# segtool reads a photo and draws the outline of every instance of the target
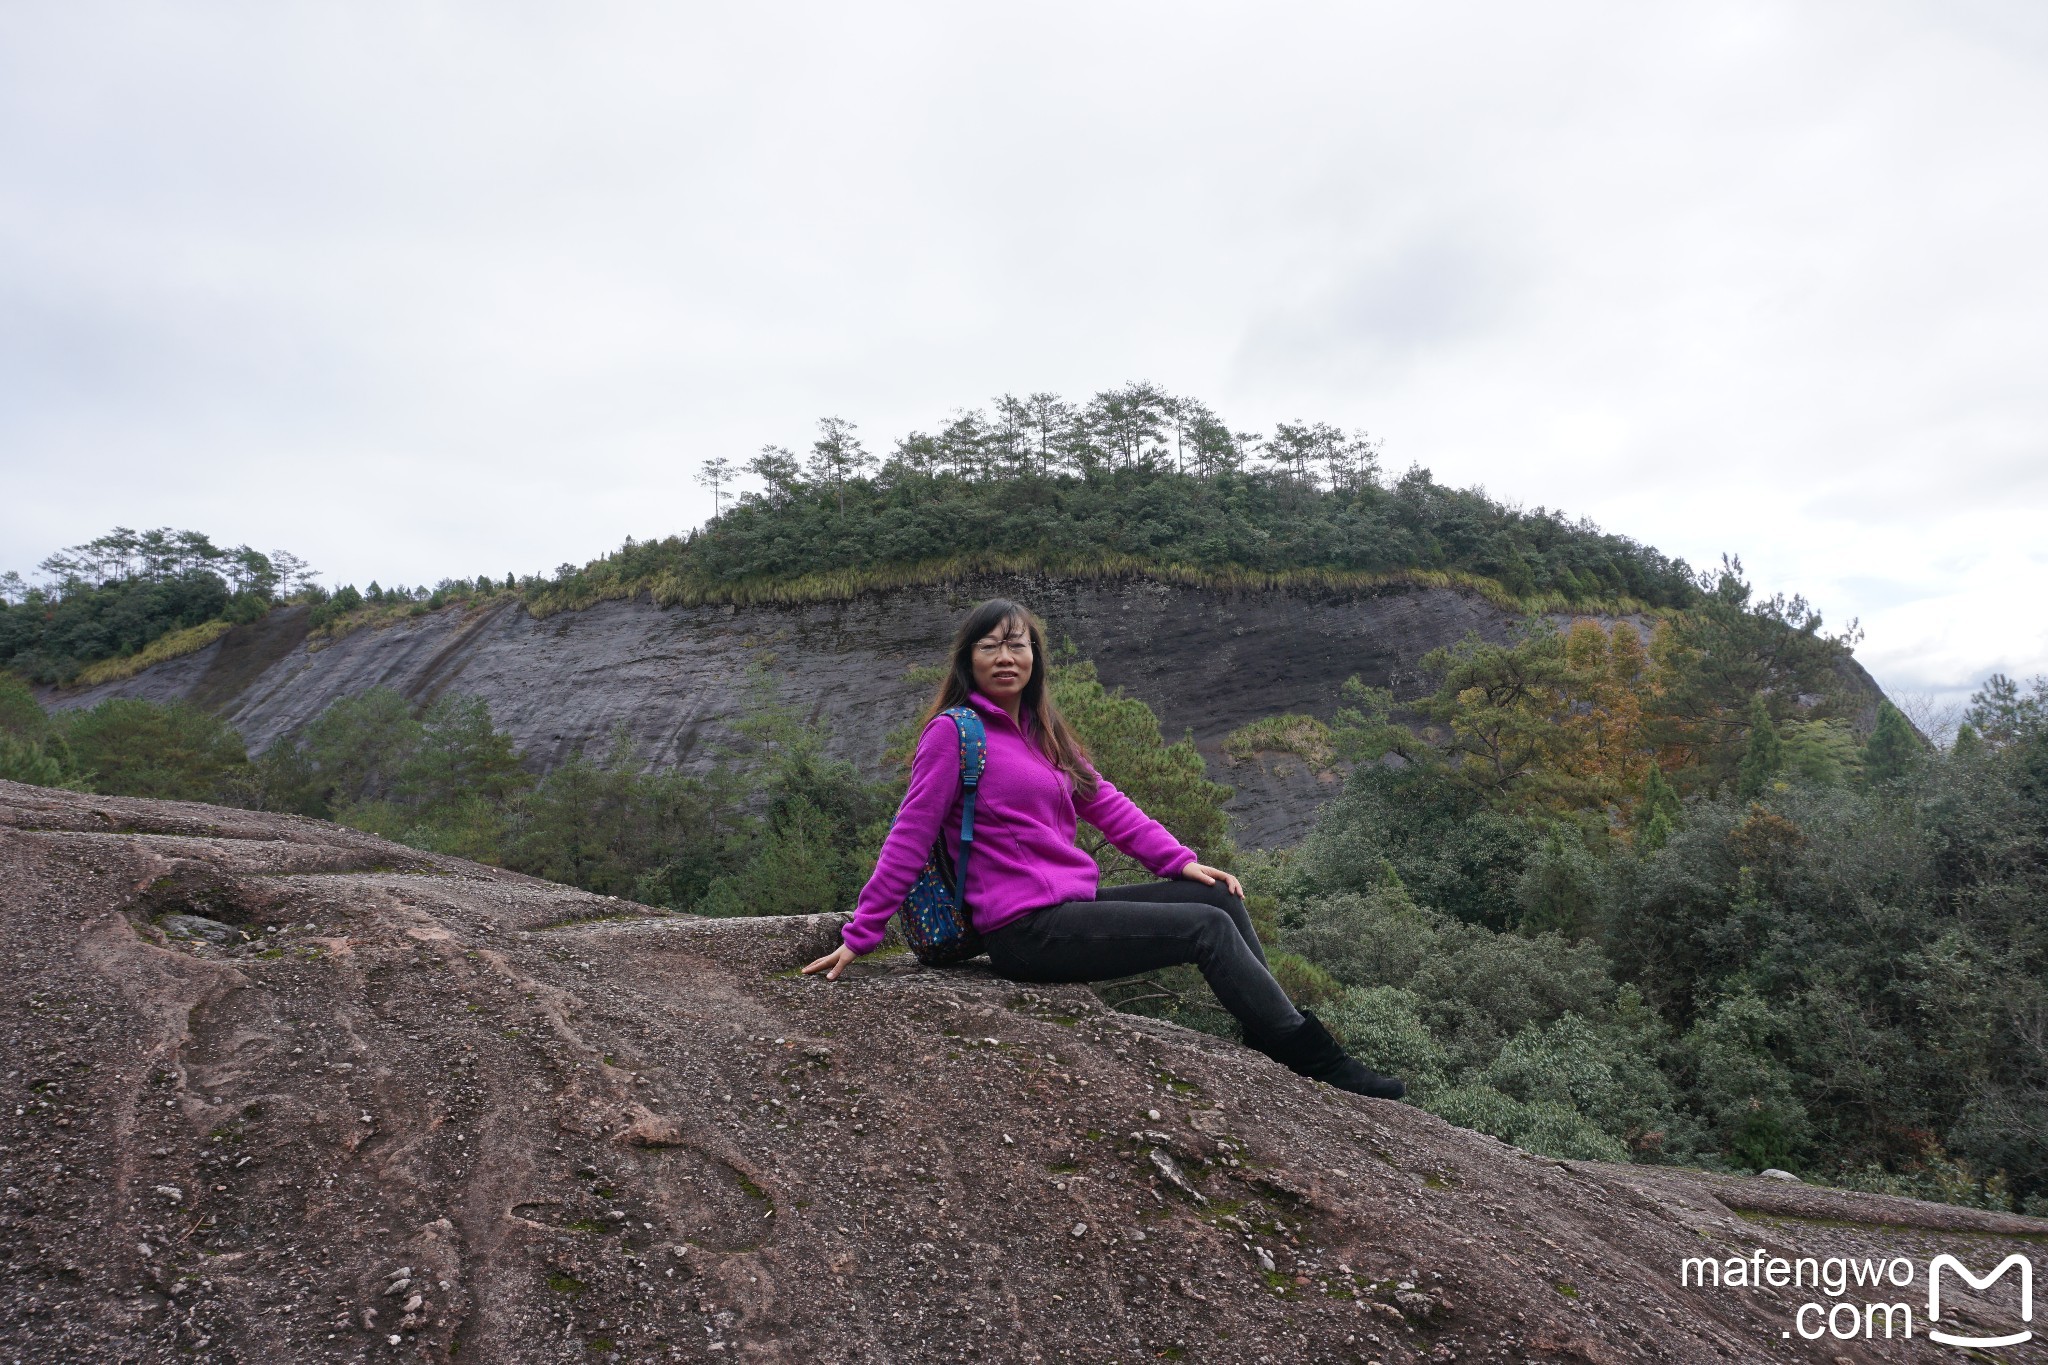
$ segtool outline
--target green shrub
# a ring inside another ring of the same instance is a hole
[[[1512,1038],[1479,1074],[1487,1086],[1531,1104],[1547,1104],[1570,1110],[1612,1138],[1669,1130],[1674,1093],[1640,1036],[1613,1024],[1601,1028],[1573,1012],[1546,1025],[1530,1024]]]
[[[1189,735],[1169,744],[1164,740],[1157,717],[1145,702],[1102,684],[1092,663],[1067,659],[1051,668],[1048,683],[1053,699],[1081,741],[1097,770],[1149,815],[1163,824],[1211,865],[1228,866],[1233,856],[1223,805],[1232,789],[1207,780],[1204,761]],[[1081,846],[1097,858],[1106,886],[1151,880],[1151,874],[1106,842],[1092,827],[1083,825],[1077,833]]]
[[[1452,1124],[1512,1142],[1517,1134],[1529,1125],[1528,1105],[1487,1086],[1475,1083],[1446,1086],[1429,1095],[1423,1107]]]
[[[1376,1070],[1400,1076],[1419,1090],[1440,1083],[1450,1064],[1450,1053],[1432,1036],[1422,1018],[1420,1003],[1414,993],[1392,986],[1348,987],[1319,1014],[1329,1028],[1352,1052]]]
[[[1483,1084],[1468,1084],[1447,1089],[1426,1099],[1425,1107],[1448,1122],[1498,1137],[1526,1150],[1555,1158],[1623,1162],[1630,1160],[1629,1148],[1571,1107],[1548,1101],[1525,1103]]]
[[[11,734],[0,733],[0,779],[28,784],[54,787],[63,785],[69,775],[67,764],[55,754],[47,751],[42,743],[20,739]]]
[[[1630,1159],[1629,1150],[1621,1141],[1601,1130],[1593,1120],[1568,1106],[1540,1100],[1526,1106],[1516,1131],[1508,1140],[1525,1149],[1544,1155],[1565,1159],[1625,1162]]]
[[[1767,1003],[1753,994],[1743,993],[1717,1001],[1682,1040],[1693,1076],[1693,1097],[1716,1126],[1730,1156],[1750,1169],[1795,1168],[1808,1139],[1809,1125],[1806,1109],[1797,1097],[1796,1079],[1776,1054],[1786,1025]]]
[[[1596,933],[1602,920],[1603,869],[1577,826],[1559,821],[1533,851],[1515,888],[1520,910],[1519,927],[1530,933],[1554,932],[1574,939]]]
[[[785,801],[775,820],[755,844],[742,867],[713,881],[696,910],[709,915],[771,915],[824,913],[849,908],[849,888],[856,894],[859,888],[846,850],[839,844],[831,821],[803,796]]]
[[[119,697],[65,716],[60,723],[77,765],[94,790],[110,794],[178,800],[219,801],[232,796],[249,765],[241,738],[229,725],[199,708],[180,702],[161,704]]]
[[[1287,898],[1348,891],[1367,893],[1384,882],[1390,869],[1414,902],[1471,923],[1506,929],[1519,919],[1520,888],[1530,857],[1542,837],[1541,829],[1526,820],[1488,808],[1474,793],[1459,788],[1437,772],[1389,768],[1376,763],[1354,768],[1341,793],[1322,808],[1314,827],[1291,858],[1278,892]]]
[[[1269,956],[1269,968],[1296,1006],[1318,1008],[1340,996],[1344,989],[1330,973],[1310,961],[1290,953],[1280,952]]]
[[[15,674],[0,669],[0,733],[31,742],[42,740],[51,730],[49,719],[27,683]]]

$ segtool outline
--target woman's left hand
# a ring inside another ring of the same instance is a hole
[[[1220,880],[1232,895],[1242,899],[1243,894],[1241,885],[1236,877],[1227,871],[1202,864],[1198,861],[1191,861],[1180,871],[1180,877],[1209,885],[1215,884]]]

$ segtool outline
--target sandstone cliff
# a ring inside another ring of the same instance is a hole
[[[1290,758],[1228,766],[1220,755],[1223,737],[1252,719],[1289,712],[1331,716],[1342,681],[1354,674],[1406,697],[1425,686],[1416,664],[1425,652],[1468,635],[1504,640],[1515,618],[1474,593],[1396,586],[1369,593],[1228,592],[1138,579],[1084,582],[1027,575],[993,575],[953,585],[871,593],[852,601],[786,606],[667,608],[622,600],[536,620],[512,602],[471,613],[454,607],[326,642],[307,642],[305,608],[282,610],[197,652],[114,684],[45,696],[56,707],[84,706],[112,696],[191,700],[230,719],[255,751],[310,720],[333,701],[381,684],[422,702],[451,690],[484,696],[497,723],[543,769],[580,749],[602,750],[622,726],[644,760],[660,766],[702,764],[705,745],[741,712],[749,666],[768,665],[783,695],[830,725],[836,753],[867,766],[877,762],[887,733],[914,715],[926,691],[905,681],[905,669],[942,660],[954,624],[975,602],[1000,594],[1029,603],[1114,686],[1121,685],[1155,709],[1170,740],[1191,730],[1215,778],[1237,789],[1230,807],[1233,835],[1245,846],[1277,846],[1298,840],[1336,779],[1315,777]],[[1876,687],[1858,669],[1856,681],[1875,705]]]
[[[202,650],[121,682],[50,698],[58,706],[88,705],[111,695],[196,701],[235,723],[254,751],[312,719],[331,702],[381,684],[424,703],[449,690],[481,695],[520,749],[546,768],[580,749],[602,750],[621,725],[644,760],[662,766],[702,763],[702,745],[741,713],[749,666],[768,665],[783,695],[829,725],[837,753],[866,765],[878,761],[887,732],[913,716],[928,690],[905,682],[905,669],[939,662],[961,614],[988,596],[1007,595],[1030,604],[1102,674],[1153,706],[1169,739],[1191,729],[1216,778],[1239,789],[1231,808],[1234,835],[1248,845],[1292,843],[1329,787],[1289,762],[1226,767],[1219,751],[1224,735],[1251,720],[1288,711],[1330,715],[1343,680],[1353,673],[1408,694],[1422,686],[1415,663],[1427,650],[1473,633],[1504,639],[1513,617],[1473,593],[1396,587],[1377,594],[1319,597],[1278,592],[1229,593],[1142,580],[1084,582],[1025,576],[992,576],[954,586],[876,592],[851,601],[785,606],[666,608],[622,600],[536,620],[512,602],[472,613],[453,608],[309,645],[305,609],[283,610]]]
[[[793,973],[834,936],[838,917],[714,921],[674,916],[398,846],[321,822],[211,807],[85,796],[0,782],[0,1021],[10,1054],[0,1197],[0,1346],[12,1360],[54,1361],[1154,1361],[1902,1361],[1932,1358],[1926,1341],[1809,1342],[1787,1334],[1812,1290],[1680,1288],[1683,1257],[1960,1255],[1981,1273],[2009,1252],[2039,1255],[2048,1222],[1761,1181],[1535,1158],[1420,1112],[1315,1086],[1228,1042],[1108,1011],[1081,988],[1020,989],[975,969],[931,972],[902,957],[865,959],[836,986]],[[1981,1294],[1945,1292],[1950,1330],[2010,1326],[2012,1278]],[[2048,1360],[2039,1342],[1996,1358]]]

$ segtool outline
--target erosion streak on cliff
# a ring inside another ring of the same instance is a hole
[[[297,818],[0,785],[0,900],[9,915],[0,1018],[13,1064],[0,1227],[0,1346],[37,1361],[582,1360],[933,1361],[996,1360],[1627,1360],[1834,1359],[1842,1347],[1781,1337],[1797,1301],[1788,1290],[1705,1292],[1677,1284],[1684,1256],[1960,1253],[1973,1265],[2037,1246],[2048,1223],[1886,1199],[1532,1157],[1419,1112],[1315,1086],[1228,1042],[1105,1011],[1080,988],[1021,989],[977,971],[931,972],[904,958],[867,958],[835,986],[792,971],[834,937],[839,917],[720,921],[673,917]],[[1996,1325],[2001,1304],[1957,1298],[1960,1324]],[[1856,1360],[1906,1360],[1909,1345],[1857,1344]]]

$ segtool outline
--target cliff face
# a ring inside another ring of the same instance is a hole
[[[1504,641],[1515,618],[1474,594],[1445,589],[1392,588],[1372,594],[1234,593],[1141,580],[1089,582],[1005,574],[952,586],[877,592],[852,601],[788,606],[660,608],[644,602],[611,602],[538,620],[511,604],[470,612],[452,608],[310,647],[304,609],[280,611],[197,652],[117,683],[48,698],[54,706],[83,706],[116,695],[195,700],[234,723],[254,751],[311,720],[333,701],[382,685],[423,702],[449,691],[482,695],[496,722],[544,769],[580,750],[602,751],[621,728],[644,760],[663,766],[703,764],[702,747],[742,712],[750,666],[766,666],[782,695],[829,725],[836,753],[867,766],[878,761],[888,732],[914,718],[928,691],[905,681],[905,669],[941,662],[959,617],[980,601],[999,594],[1024,602],[1045,618],[1054,641],[1070,640],[1110,686],[1121,686],[1153,707],[1169,740],[1191,730],[1216,779],[1237,788],[1231,808],[1234,837],[1245,846],[1275,846],[1299,839],[1334,779],[1316,779],[1291,760],[1229,766],[1219,750],[1227,733],[1259,717],[1291,712],[1330,717],[1343,681],[1352,674],[1408,697],[1425,687],[1417,662],[1429,650],[1473,634]]]
[[[1413,1109],[1320,1088],[1228,1042],[1104,1010],[1081,988],[1018,988],[975,968],[930,972],[899,956],[865,958],[836,985],[793,973],[835,936],[840,917],[711,921],[671,915],[404,848],[321,822],[202,806],[92,797],[0,782],[0,892],[9,938],[0,960],[0,1024],[11,1061],[0,1125],[0,1348],[34,1362],[561,1361],[958,1362],[962,1360],[1260,1362],[1918,1360],[1924,1342],[1806,1340],[1794,1334],[1816,1289],[1682,1287],[1684,1258],[1904,1256],[1920,1268],[1945,1251],[1982,1273],[2011,1253],[2038,1259],[2048,1222],[1777,1183],[1536,1158]],[[2013,1330],[2015,1279],[1978,1292],[1951,1278],[1940,1302],[1948,1331]],[[1925,1306],[1925,1282],[1872,1296]],[[2048,1360],[2039,1342],[1999,1358]]]
[[[1216,778],[1239,789],[1232,806],[1235,836],[1246,845],[1289,843],[1303,831],[1327,788],[1292,764],[1225,766],[1219,750],[1223,736],[1248,721],[1288,710],[1330,716],[1342,681],[1353,673],[1408,694],[1421,686],[1415,663],[1428,650],[1472,633],[1504,639],[1513,618],[1475,595],[1448,590],[1394,589],[1379,595],[1322,598],[1277,592],[1229,593],[1143,581],[1086,582],[994,575],[950,588],[902,589],[843,602],[788,606],[659,608],[644,602],[612,602],[535,621],[515,604],[468,613],[452,608],[309,648],[304,609],[281,611],[202,650],[119,683],[51,697],[56,706],[82,706],[115,695],[191,700],[216,710],[239,728],[253,752],[307,722],[333,701],[382,684],[422,702],[449,691],[480,694],[520,748],[545,768],[581,749],[601,750],[622,727],[643,759],[664,766],[704,762],[699,748],[741,713],[750,665],[768,666],[781,694],[830,726],[836,752],[865,765],[878,761],[887,732],[913,718],[928,690],[905,682],[906,668],[940,662],[959,618],[980,600],[1001,594],[1025,602],[1046,619],[1054,640],[1070,639],[1110,686],[1121,685],[1153,707],[1170,739],[1191,729]]]

